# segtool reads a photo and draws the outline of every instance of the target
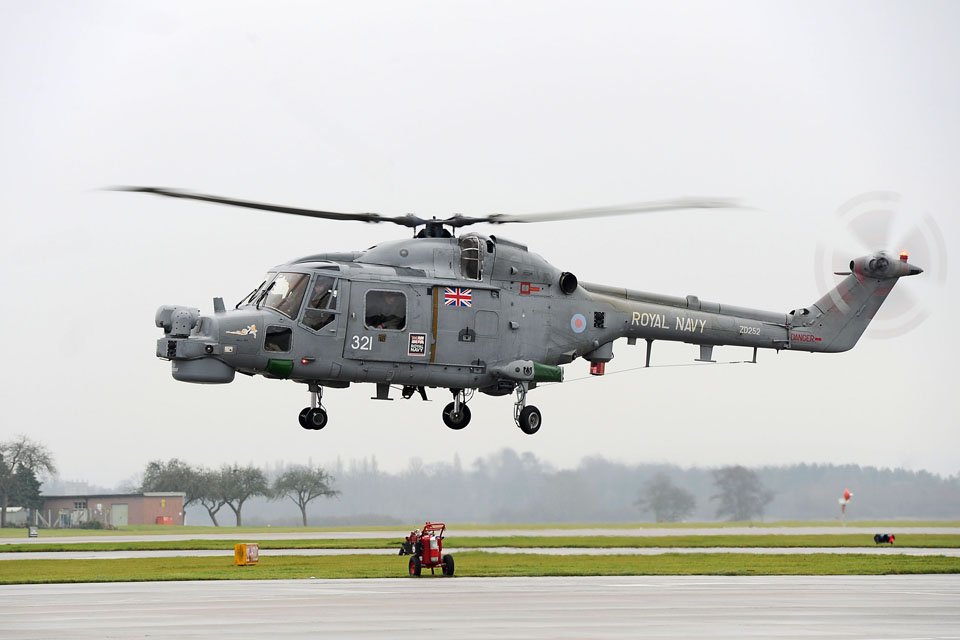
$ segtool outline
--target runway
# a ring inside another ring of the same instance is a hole
[[[283,637],[422,638],[426,633],[445,638],[523,638],[527,640],[562,638],[830,638],[879,639],[960,638],[960,576],[865,576],[793,577],[610,577],[548,578],[445,578],[354,580],[251,581],[0,586],[0,635],[35,639],[163,636],[181,638],[218,637],[243,638]]]
[[[872,538],[875,533],[960,535],[960,527],[889,527],[881,531],[876,528],[851,526],[843,527],[753,527],[673,528],[667,527],[645,528],[512,529],[458,529],[454,526],[447,529],[447,537],[536,536],[554,537],[567,536],[624,536],[647,537],[725,535],[824,535],[861,534]],[[409,534],[411,530],[365,531],[324,531],[248,533],[231,532],[230,527],[216,528],[211,527],[211,533],[198,533],[143,535],[44,536],[36,538],[0,538],[0,544],[29,544],[113,542],[177,541],[192,540],[221,540],[244,541],[319,539],[357,539],[396,538],[398,542]]]
[[[605,548],[535,547],[526,548],[510,547],[465,548],[445,547],[445,552],[453,553],[473,551],[507,554],[579,555],[638,555],[649,556],[673,553],[694,554],[714,554],[719,553],[775,555],[840,554],[934,556],[960,557],[960,548],[921,548],[899,547],[886,545],[874,547],[662,547],[648,548],[626,547]],[[152,550],[148,551],[84,551],[0,553],[0,563],[6,560],[37,560],[157,558],[170,557],[234,557],[234,550]],[[397,549],[264,549],[259,552],[262,557],[277,556],[336,556],[361,554],[368,555],[397,555]]]

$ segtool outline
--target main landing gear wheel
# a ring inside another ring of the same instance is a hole
[[[471,411],[465,404],[461,404],[458,412],[456,409],[456,403],[451,401],[444,409],[442,415],[444,423],[450,428],[454,430],[458,430],[462,429],[468,425],[471,419]]]
[[[467,401],[473,397],[473,390],[455,389],[450,389],[453,395],[454,401],[445,406],[442,413],[442,417],[446,426],[454,430],[461,430],[469,424],[471,417],[471,413],[467,405]]]
[[[527,382],[518,382],[516,388],[516,399],[514,409],[514,415],[517,426],[525,433],[529,435],[535,434],[539,429],[542,423],[542,419],[540,411],[534,406],[526,406],[526,397],[528,390]]]
[[[523,408],[520,412],[518,422],[520,429],[525,433],[529,435],[535,434],[539,429],[541,425],[542,419],[539,409],[531,405]]]

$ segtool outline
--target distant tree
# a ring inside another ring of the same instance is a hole
[[[269,485],[262,470],[254,466],[240,467],[233,467],[224,467],[219,474],[220,496],[224,503],[234,511],[236,518],[236,526],[242,526],[241,513],[243,505],[248,498],[255,496],[269,496]]]
[[[741,466],[729,466],[713,471],[714,483],[720,492],[710,497],[710,501],[719,500],[720,504],[716,513],[717,518],[725,517],[731,521],[746,521],[751,519],[754,515],[762,517],[765,507],[773,498],[773,492],[765,489],[756,473]]]
[[[46,447],[29,439],[24,435],[20,435],[12,440],[0,442],[0,528],[6,525],[6,512],[12,494],[17,490],[19,481],[17,474],[20,468],[28,470],[35,476],[40,473],[52,473],[56,471],[52,455]]]
[[[19,465],[14,475],[14,486],[10,497],[10,501],[12,505],[18,506],[34,510],[38,509],[42,506],[43,500],[40,489],[41,484],[32,470],[22,465]]]
[[[226,504],[226,500],[224,496],[223,484],[222,480],[224,471],[216,471],[205,469],[197,470],[198,495],[197,500],[206,510],[214,526],[219,526],[216,516],[220,509]]]
[[[200,500],[201,495],[204,491],[202,471],[176,458],[172,458],[165,463],[158,460],[149,462],[144,472],[143,480],[139,488],[140,492],[184,492],[184,520],[187,506]]]
[[[340,492],[332,488],[333,478],[321,468],[297,466],[290,468],[276,478],[272,490],[273,496],[278,499],[286,497],[295,502],[301,511],[303,526],[307,527],[307,517],[306,510],[308,503],[319,497],[332,497],[338,495]]]
[[[693,512],[696,504],[694,496],[684,489],[673,484],[667,475],[663,473],[658,473],[641,488],[639,496],[635,504],[642,511],[652,511],[657,522],[676,522],[684,519]]]

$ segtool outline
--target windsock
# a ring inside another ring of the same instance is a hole
[[[850,489],[845,489],[843,493],[843,497],[838,500],[838,501],[841,506],[841,510],[843,515],[845,515],[846,506],[854,494],[848,490]]]

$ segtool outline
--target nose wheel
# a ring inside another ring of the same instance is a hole
[[[309,430],[319,430],[324,428],[328,421],[328,414],[321,404],[322,394],[322,387],[311,388],[311,406],[301,410],[299,416],[299,423],[302,428]]]
[[[459,430],[465,428],[469,423],[471,418],[471,414],[470,410],[466,404],[468,398],[464,390],[460,389],[453,389],[454,401],[446,405],[442,413],[443,420],[447,427],[454,430]],[[470,396],[474,395],[471,389]]]
[[[301,411],[299,417],[300,424],[304,429],[313,430],[319,430],[324,428],[328,421],[328,416],[326,411],[322,408],[306,408]]]

